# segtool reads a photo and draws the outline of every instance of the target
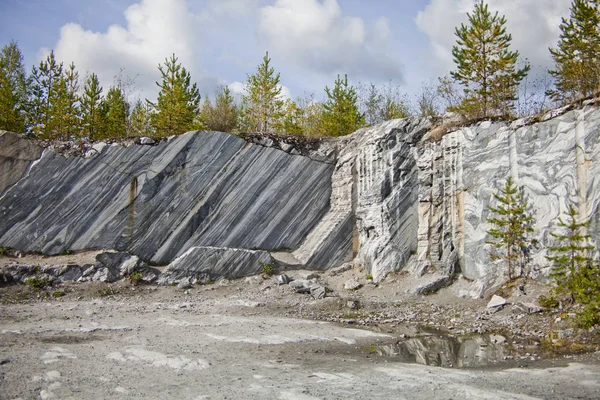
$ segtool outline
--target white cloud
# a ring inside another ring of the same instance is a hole
[[[562,16],[568,16],[569,8],[569,0],[488,0],[490,11],[505,15],[507,19],[507,31],[512,34],[514,48],[519,50],[521,57],[527,58],[534,67],[540,66],[544,68],[550,67],[552,62],[547,47],[555,46],[559,35],[559,26]],[[436,58],[441,62],[439,73],[442,74],[454,68],[451,51],[456,42],[455,27],[467,22],[466,12],[471,12],[476,0],[431,0],[424,10],[420,11],[416,18],[416,24],[429,38]]]
[[[377,42],[389,33],[389,27],[383,18],[373,26],[373,32],[369,32],[363,19],[343,15],[337,0],[276,0],[274,4],[261,8],[259,19],[259,33],[273,54],[284,57],[288,60],[309,71],[328,74],[339,73],[347,73],[353,78],[364,78],[376,80],[401,79],[402,75],[400,62],[385,53]]]
[[[212,18],[216,16],[223,16],[221,15],[236,17],[242,17],[256,10],[257,6],[257,0],[208,0],[205,9],[198,15],[202,18]]]
[[[196,64],[194,54],[198,49],[199,44],[195,40],[194,15],[189,11],[185,0],[142,0],[125,10],[126,26],[112,25],[104,32],[95,32],[85,29],[78,24],[70,23],[63,26],[60,31],[60,37],[55,48],[57,58],[67,63],[73,61],[83,76],[87,72],[96,72],[105,90],[113,83],[113,78],[123,67],[128,74],[138,74],[137,85],[142,91],[142,97],[154,98],[158,90],[154,82],[160,78],[157,66],[174,52],[181,62],[191,73],[193,78],[203,90],[215,86],[216,82],[206,74],[200,66]]]

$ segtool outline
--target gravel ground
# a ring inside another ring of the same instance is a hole
[[[368,282],[361,271],[351,270],[337,276],[322,274],[314,279],[332,290],[325,299],[314,300],[308,295],[295,293],[288,285],[277,285],[271,278],[253,277],[236,281],[224,281],[183,290],[174,287],[132,286],[127,280],[111,285],[96,283],[68,284],[37,291],[21,284],[0,288],[0,399],[105,399],[109,398],[194,399],[499,399],[600,399],[600,359],[596,330],[581,335],[576,329],[571,332],[560,314],[514,312],[510,305],[495,313],[487,312],[487,300],[458,300],[451,287],[427,297],[413,297],[405,293],[412,283],[402,275],[393,276],[378,286]],[[506,293],[509,302],[530,301],[546,289],[527,282],[518,295]],[[364,286],[352,292],[342,288],[347,279],[359,280]],[[564,338],[550,346],[549,329],[563,332]],[[289,271],[292,278],[307,278],[311,271]],[[585,354],[574,354],[573,350],[585,350]]]

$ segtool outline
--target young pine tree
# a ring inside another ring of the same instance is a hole
[[[262,63],[257,67],[257,71],[253,74],[248,76],[246,86],[245,105],[244,109],[246,122],[248,126],[249,131],[261,133],[261,134],[273,132],[276,128],[282,115],[284,102],[281,97],[280,74],[275,74],[274,68],[270,66],[271,60],[266,52]]]
[[[178,58],[173,53],[170,58],[165,60],[164,65],[159,65],[158,68],[161,74],[161,82],[155,82],[160,89],[156,103],[148,102],[156,112],[152,114],[152,124],[156,133],[160,136],[168,136],[182,134],[191,129],[199,113],[200,99],[201,98],[196,83],[192,83],[190,73],[178,62]]]
[[[555,245],[548,248],[554,254],[546,258],[553,263],[551,275],[555,281],[557,293],[571,294],[575,302],[584,305],[584,309],[578,312],[577,317],[578,321],[586,327],[590,327],[600,322],[600,266],[593,256],[595,248],[588,242],[591,236],[586,232],[589,222],[578,219],[578,213],[574,206],[570,205],[566,214],[567,220],[559,219],[558,225],[560,232],[551,234],[556,241]]]
[[[57,98],[55,92],[63,74],[63,63],[57,63],[53,50],[45,60],[41,61],[38,68],[33,66],[31,76],[32,81],[31,86],[31,93],[27,110],[27,117],[30,133],[31,135],[40,139],[54,139],[51,121],[53,114],[53,101]]]
[[[333,136],[343,136],[352,133],[364,125],[364,116],[359,112],[358,103],[358,97],[355,88],[349,84],[347,74],[342,80],[338,74],[333,89],[325,88],[328,100],[323,104],[323,123],[326,134]]]
[[[575,291],[576,276],[581,268],[586,268],[593,263],[592,252],[595,248],[589,244],[590,235],[585,232],[589,222],[578,220],[578,213],[574,206],[570,205],[566,215],[568,218],[566,222],[560,217],[557,225],[561,228],[561,232],[557,233],[551,233],[551,235],[557,242],[555,246],[550,246],[549,250],[555,254],[546,258],[553,263],[552,274],[559,291]]]
[[[522,276],[527,258],[527,254],[530,243],[529,235],[532,231],[533,217],[527,210],[528,204],[523,198],[522,192],[514,183],[510,176],[503,188],[499,189],[499,194],[492,194],[498,203],[497,207],[489,206],[489,210],[497,215],[487,220],[493,225],[487,232],[493,239],[485,243],[492,245],[490,253],[492,259],[502,259],[506,261],[509,281],[516,277]]]
[[[113,86],[109,88],[103,103],[103,122],[104,130],[103,135],[108,138],[127,137],[127,126],[129,114],[129,104],[125,98],[121,88]]]
[[[50,132],[51,137],[63,140],[69,140],[80,132],[80,119],[79,98],[78,94],[79,86],[79,76],[72,62],[68,67],[64,69],[54,87],[56,89],[51,92],[50,106],[48,110],[50,117],[48,121],[47,131]]]
[[[555,62],[555,69],[548,72],[556,79],[556,90],[550,92],[554,98],[566,100],[574,100],[581,97],[586,97],[600,90],[600,2],[593,0],[574,0],[571,5],[569,20],[563,18],[560,27],[561,34],[556,48],[550,48],[550,52]]]
[[[0,129],[20,133],[24,132],[25,126],[24,116],[19,112],[18,97],[16,93],[16,89],[9,77],[6,70],[0,64]]]
[[[24,133],[25,129],[25,115],[27,108],[28,80],[26,77],[25,70],[23,63],[23,56],[15,41],[11,41],[8,45],[4,46],[0,51],[0,129],[4,129],[20,133]]]
[[[103,89],[100,85],[97,75],[92,72],[87,78],[84,84],[84,89],[81,98],[82,124],[82,129],[81,136],[90,140],[95,140],[102,137],[103,127],[103,109],[102,105],[103,101],[102,93]]]
[[[514,107],[517,88],[520,82],[528,73],[530,66],[526,65],[520,69],[515,68],[519,55],[518,51],[510,51],[512,36],[506,32],[506,17],[491,14],[486,3],[482,1],[476,4],[473,13],[468,13],[469,25],[462,24],[456,29],[457,45],[453,47],[452,53],[458,69],[450,74],[457,81],[464,86],[465,98],[459,106],[451,109],[469,117],[484,118],[495,115],[507,115]]]

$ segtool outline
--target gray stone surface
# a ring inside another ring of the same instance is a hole
[[[68,249],[112,248],[132,253],[147,261],[165,265],[194,246],[217,246],[252,249],[296,248],[329,209],[331,165],[314,161],[306,157],[289,155],[279,150],[249,144],[235,136],[211,132],[190,132],[154,146],[133,145],[128,147],[117,145],[98,146],[99,153],[91,158],[65,157],[50,150],[31,168],[28,178],[9,188],[0,202],[0,246],[56,254]]]
[[[40,158],[43,149],[34,142],[22,139],[20,136],[14,133],[0,130],[0,195],[1,197],[6,188],[12,186],[23,177],[33,162]]]
[[[185,253],[170,263],[160,276],[158,280],[159,284],[169,284],[181,281],[185,279],[191,279],[191,282],[202,281],[209,279],[214,280],[219,277],[239,278],[259,274],[264,264],[271,264],[275,263],[273,259],[268,252],[242,249],[207,247],[192,247]]]

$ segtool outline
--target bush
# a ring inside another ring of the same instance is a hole
[[[133,285],[139,285],[142,281],[142,273],[139,271],[132,271],[128,276],[128,278]]]
[[[265,276],[272,276],[276,274],[277,272],[277,270],[274,263],[260,263],[261,267],[262,266],[261,270],[261,274]]]
[[[554,296],[550,294],[547,296],[540,296],[538,300],[538,302],[542,307],[547,308],[554,308],[559,306],[559,303],[555,296]]]
[[[579,325],[584,328],[588,329],[600,323],[600,306],[593,304],[588,304],[584,309],[576,314],[576,319]]]

